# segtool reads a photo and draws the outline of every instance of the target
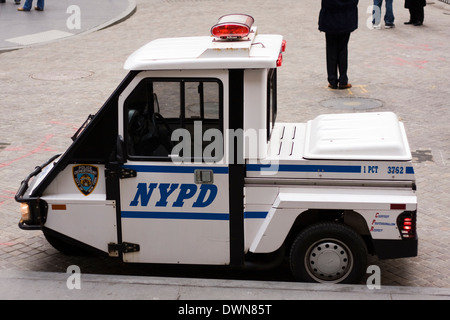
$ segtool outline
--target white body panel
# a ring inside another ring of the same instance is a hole
[[[74,201],[60,200],[49,198],[44,199],[49,203],[49,209],[46,227],[107,253],[109,243],[117,243],[116,212],[114,201],[87,201],[85,200],[76,202]],[[64,210],[58,209],[58,205],[63,205],[67,207]]]
[[[108,243],[117,243],[116,202],[106,200],[105,187],[104,166],[99,166],[98,181],[97,185],[90,195],[86,196],[79,191],[72,175],[72,165],[64,169],[47,189],[42,197],[48,204],[48,211],[46,227],[98,249],[104,252],[108,252]]]
[[[253,160],[266,158],[267,154],[267,143],[266,138],[267,134],[266,121],[266,113],[261,112],[261,106],[264,106],[267,102],[267,88],[266,83],[268,75],[268,69],[252,69],[248,70],[245,70],[244,92],[246,93],[244,96],[244,133],[246,137],[244,141],[244,158]]]
[[[417,209],[417,199],[412,191],[396,189],[350,188],[337,188],[317,187],[279,188],[273,187],[272,195],[279,192],[265,219],[253,240],[250,247],[250,252],[261,253],[268,253],[277,250],[283,243],[294,222],[298,216],[309,209],[330,210],[352,210],[362,215],[366,221],[373,239],[380,239],[401,240],[401,236],[396,224],[397,216],[405,210],[391,210],[391,204],[405,204],[406,210],[412,211]],[[250,193],[256,194],[260,191],[258,187],[252,187]],[[382,217],[380,221],[376,221],[378,215]],[[268,194],[264,187],[261,191]]]
[[[137,178],[125,179],[121,181],[122,227],[122,241],[140,244],[140,252],[124,254],[124,262],[137,262],[199,264],[229,264],[229,256],[228,168],[224,167],[207,167],[214,171],[214,185],[194,185],[194,171],[201,167],[181,167],[166,163],[145,164],[139,163],[135,166],[131,162],[126,167],[135,169],[138,173]]]

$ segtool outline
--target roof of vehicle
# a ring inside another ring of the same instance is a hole
[[[244,39],[231,41],[218,39],[211,36],[201,37],[168,38],[158,39],[151,42],[137,50],[129,57],[125,63],[124,68],[128,70],[163,70],[186,69],[209,69],[272,68],[277,67],[277,61],[280,54],[283,38],[281,35],[257,35],[256,28],[252,28],[251,34]]]

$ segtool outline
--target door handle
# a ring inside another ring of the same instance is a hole
[[[194,171],[195,181],[196,184],[213,184],[214,182],[214,175],[213,170],[208,170],[198,169]]]

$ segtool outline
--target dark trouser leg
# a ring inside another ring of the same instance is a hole
[[[422,5],[418,5],[414,4],[409,8],[410,14],[410,22],[415,23],[413,24],[419,23],[417,24],[422,24],[424,20],[424,8]]]
[[[412,6],[409,8],[410,16],[410,22],[414,24],[414,23],[418,22],[417,14],[416,9],[416,8]]]
[[[348,44],[350,37],[350,33],[346,34],[332,34],[326,33],[326,41],[327,63],[328,81],[332,86],[343,85],[349,84],[348,83],[347,71],[348,67]],[[339,71],[339,78],[338,75],[338,69]]]
[[[337,70],[338,66],[337,47],[337,35],[333,34],[326,33],[326,52],[327,68],[328,80],[329,84],[336,87],[338,84],[338,77]]]
[[[420,6],[417,7],[417,16],[418,22],[422,24],[424,21],[424,7],[420,5]]]
[[[339,35],[338,48],[338,57],[339,79],[339,85],[347,85],[348,83],[348,78],[347,74],[348,66],[348,45],[350,37],[350,33],[346,34]]]

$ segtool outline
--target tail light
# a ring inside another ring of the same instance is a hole
[[[399,216],[397,220],[397,225],[399,229],[403,239],[412,239],[416,238],[416,215],[417,217],[416,211],[406,211],[399,215]]]
[[[280,53],[278,58],[277,61],[277,67],[281,67],[283,62],[283,57],[282,53]]]

